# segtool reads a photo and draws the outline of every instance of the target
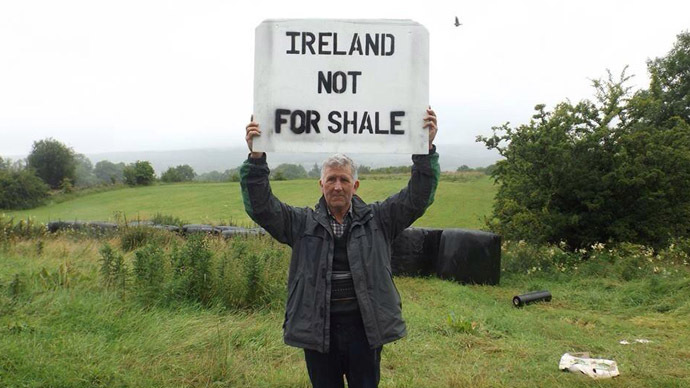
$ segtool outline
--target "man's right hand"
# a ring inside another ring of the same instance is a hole
[[[253,152],[253,138],[256,136],[260,136],[261,132],[259,128],[259,124],[253,120],[253,116],[252,114],[250,123],[246,127],[246,134],[245,138],[249,149],[251,153],[250,156],[252,158],[261,158],[264,154],[261,152]]]

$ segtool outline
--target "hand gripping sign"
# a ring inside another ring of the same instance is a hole
[[[428,153],[428,130],[423,128],[423,120],[428,103],[429,44],[427,31],[421,24],[408,20],[341,20],[303,19],[299,20],[266,20],[257,27],[255,33],[254,118],[260,125],[263,133],[253,141],[254,151],[297,152]]]

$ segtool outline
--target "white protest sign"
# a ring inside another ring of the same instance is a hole
[[[259,124],[262,134],[253,141],[254,151],[305,152],[409,153],[428,153],[428,129],[422,128],[428,102],[429,54],[428,32],[421,24],[408,20],[340,20],[304,19],[300,20],[266,20],[257,27],[255,33],[254,118]]]

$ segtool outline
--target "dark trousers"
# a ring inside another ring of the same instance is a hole
[[[312,350],[305,349],[305,358],[310,379],[314,388],[344,388],[343,376],[346,376],[349,388],[360,388],[377,387],[380,379],[380,363],[382,347],[371,349],[366,338],[361,317],[359,313],[352,315],[331,317],[330,353],[322,353]]]

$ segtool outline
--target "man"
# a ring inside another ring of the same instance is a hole
[[[324,161],[319,185],[323,195],[314,209],[292,207],[280,201],[271,193],[266,154],[252,151],[253,138],[260,135],[259,125],[252,120],[246,127],[246,140],[251,154],[241,167],[241,186],[245,208],[249,216],[276,239],[293,248],[288,279],[288,295],[284,324],[284,340],[286,344],[303,348],[309,376],[314,387],[344,387],[343,374],[347,379],[349,387],[377,387],[380,376],[380,357],[383,345],[406,336],[405,324],[402,318],[400,296],[393,282],[391,271],[391,243],[399,233],[421,216],[433,200],[440,173],[437,154],[433,143],[437,130],[436,114],[429,108],[422,127],[429,130],[429,154],[413,156],[412,175],[407,187],[384,201],[366,205],[356,194],[359,184],[355,163],[345,155],[335,155]]]

